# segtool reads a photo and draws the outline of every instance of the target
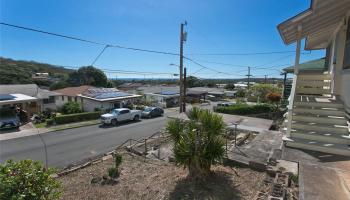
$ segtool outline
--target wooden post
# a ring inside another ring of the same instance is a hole
[[[291,135],[292,119],[292,115],[294,100],[296,93],[297,76],[299,72],[300,53],[301,45],[301,36],[302,26],[300,25],[299,24],[298,29],[297,37],[296,52],[295,60],[294,73],[293,82],[291,91],[289,103],[288,108],[288,112],[287,121],[288,119],[287,125],[287,129],[286,134],[287,132],[287,136],[289,139]]]
[[[145,139],[144,142],[145,152],[144,150],[145,159],[147,155],[147,139]]]

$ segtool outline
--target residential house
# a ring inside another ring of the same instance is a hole
[[[350,107],[350,0],[312,0],[310,8],[291,18],[278,25],[278,29],[283,41],[287,45],[296,43],[296,51],[295,64],[293,69],[294,77],[289,101],[287,125],[286,132],[287,132],[286,145],[292,147],[342,155],[350,156],[350,142],[349,131]],[[299,64],[301,48],[301,41],[305,38],[305,50],[313,50],[326,49],[325,58],[310,62],[312,63]]]
[[[179,88],[178,86],[150,86],[148,87],[140,87],[139,90],[140,91],[144,94],[145,100],[149,102],[153,106],[158,106],[163,108],[167,108],[174,107],[179,105],[179,99],[180,95]]]
[[[43,89],[42,89],[35,84],[16,84],[14,85],[0,85],[0,92],[1,94],[5,94],[15,96],[17,96],[13,94],[19,94],[36,98],[37,100],[35,104],[37,105],[31,105],[31,107],[36,107],[37,112],[42,112],[46,110],[56,110],[57,108],[55,103],[56,97],[60,95],[60,94],[55,92]]]
[[[27,112],[29,116],[34,114],[40,112],[38,105],[38,99],[34,97],[22,94],[0,94],[0,109],[5,108],[15,108],[17,107]],[[0,116],[1,119],[4,116]]]
[[[142,97],[142,95],[140,95],[132,94],[120,91],[118,89],[114,88],[100,88],[90,87],[81,94],[76,95],[80,97],[83,110],[89,112],[99,110],[103,110],[107,111],[112,109],[114,108],[131,107],[135,102],[139,101]]]
[[[82,99],[79,95],[83,94],[85,92],[90,88],[95,88],[95,87],[87,85],[82,85],[84,86],[72,87],[68,87],[61,89],[55,90],[53,91],[60,94],[60,96],[56,96],[56,104],[58,108],[62,107],[65,103],[72,102],[76,102],[80,104],[82,107],[83,103],[83,97]]]

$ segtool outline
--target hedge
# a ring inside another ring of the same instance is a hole
[[[80,113],[65,115],[56,116],[54,119],[56,124],[62,124],[74,122],[78,122],[88,120],[98,119],[100,117],[101,113],[99,112],[86,112],[84,113]]]
[[[245,104],[237,104],[235,105],[234,105],[226,107],[218,107],[216,108],[216,112],[224,113],[226,114],[243,115],[247,115],[265,113],[274,111],[274,107],[268,104],[249,105]]]

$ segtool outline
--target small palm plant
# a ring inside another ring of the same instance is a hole
[[[189,112],[188,116],[190,120],[187,122],[183,122],[177,119],[168,122],[167,126],[167,130],[170,134],[174,142],[173,150],[176,162],[189,169],[189,176],[193,178],[201,178],[209,175],[211,166],[216,160],[220,160],[225,155],[225,147],[224,149],[225,142],[222,136],[226,127],[221,116],[213,113],[208,110],[202,110],[195,107]]]
[[[115,166],[111,168],[108,169],[108,175],[113,179],[119,177],[120,174],[119,167],[121,165],[122,161],[122,156],[119,154],[114,154],[113,156],[115,164]]]

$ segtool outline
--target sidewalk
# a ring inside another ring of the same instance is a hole
[[[41,134],[49,132],[63,130],[72,128],[76,128],[86,126],[98,124],[101,123],[99,119],[95,120],[92,120],[74,123],[65,124],[61,125],[57,125],[45,128],[37,128],[32,124],[30,123],[25,125],[21,127],[19,131],[15,130],[1,131],[0,134],[0,141],[13,139],[18,138],[25,137],[33,135]]]
[[[338,200],[350,200],[350,157],[334,155],[311,151],[302,150],[284,147],[282,157],[283,159],[299,162],[299,185],[300,200],[316,199],[321,200],[337,199]]]

